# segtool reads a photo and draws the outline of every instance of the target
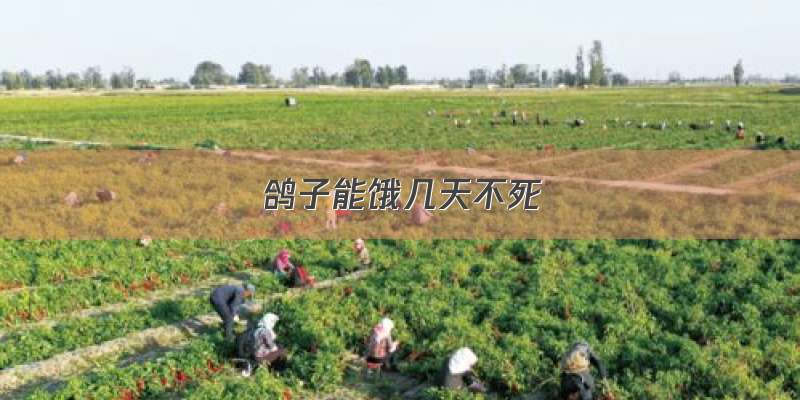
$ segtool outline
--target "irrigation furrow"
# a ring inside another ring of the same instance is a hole
[[[20,135],[0,134],[0,140],[8,140],[23,141],[37,143],[45,143],[66,144],[78,146],[110,146],[110,144],[106,143],[86,141],[62,139],[55,138],[35,137]]]
[[[46,379],[53,380],[88,371],[100,362],[117,361],[124,355],[137,355],[156,348],[173,347],[201,334],[220,322],[219,317],[213,313],[195,317],[175,324],[144,330],[97,345],[84,348],[70,352],[63,353],[46,360],[18,366],[0,371],[0,395],[9,393],[34,382]],[[362,279],[371,270],[362,270],[345,276],[316,283],[314,290],[331,288],[345,282]],[[285,292],[269,295],[265,300],[271,300],[279,298],[290,298],[301,294],[308,289],[290,289]]]
[[[123,302],[110,304],[97,307],[88,308],[64,314],[54,315],[43,320],[21,324],[14,327],[13,330],[27,329],[38,327],[51,327],[56,325],[58,321],[67,318],[87,318],[117,312],[129,307],[134,306],[144,307],[151,306],[160,301],[169,300],[175,300],[187,297],[201,295],[215,286],[240,282],[244,279],[243,278],[224,275],[220,276],[219,275],[196,285],[189,287],[166,289],[155,291],[148,296],[133,298]],[[245,271],[251,275],[260,275],[268,272],[255,269]],[[11,330],[0,330],[0,341],[1,343]]]

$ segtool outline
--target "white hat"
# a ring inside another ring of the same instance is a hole
[[[266,313],[261,319],[258,324],[259,327],[263,327],[269,329],[274,329],[275,324],[279,321],[279,317],[275,314],[271,313]]]
[[[457,350],[449,360],[448,367],[451,374],[461,374],[470,370],[474,364],[478,361],[477,357],[470,348],[465,347]]]
[[[380,325],[387,331],[392,331],[394,327],[394,324],[392,320],[388,318],[384,318],[380,321]]]

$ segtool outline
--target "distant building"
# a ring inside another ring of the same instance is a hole
[[[335,85],[318,85],[316,86],[308,87],[310,88],[320,90],[338,90],[343,88]]]
[[[398,91],[415,90],[439,90],[443,89],[443,86],[439,84],[409,84],[405,85],[392,85],[387,88],[390,90]]]

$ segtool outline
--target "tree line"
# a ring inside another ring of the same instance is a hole
[[[0,73],[0,85],[7,90],[34,89],[100,89],[107,88],[118,89],[133,88],[142,83],[142,81],[137,81],[135,73],[132,68],[126,67],[119,71],[111,74],[107,79],[98,66],[86,68],[82,73],[75,72],[63,73],[59,70],[48,70],[44,74],[36,75],[27,70],[16,72],[7,70]]]
[[[0,77],[0,86],[8,90],[31,89],[111,89],[153,88],[157,85],[177,89],[194,87],[203,88],[238,84],[255,87],[286,87],[301,88],[324,85],[343,86],[362,88],[384,88],[394,85],[405,85],[413,82],[405,65],[393,66],[389,65],[375,66],[367,59],[357,58],[341,72],[329,73],[320,66],[302,66],[292,69],[290,77],[284,80],[275,76],[270,65],[247,62],[241,66],[237,75],[229,74],[221,64],[211,61],[203,61],[197,65],[187,83],[174,79],[166,79],[156,82],[146,79],[138,79],[132,68],[126,67],[105,77],[97,65],[80,72],[63,73],[59,70],[49,70],[39,76],[24,70],[19,72],[3,71]],[[587,54],[582,46],[578,48],[574,62],[574,69],[567,67],[548,70],[536,65],[520,63],[509,66],[503,64],[499,69],[481,68],[470,69],[466,78],[433,80],[445,87],[482,87],[493,85],[506,88],[525,87],[549,87],[564,86],[579,87],[587,85],[600,86],[626,86],[631,81],[624,73],[614,70],[606,64],[602,41],[595,40]],[[702,81],[719,82],[733,82],[738,86],[745,82],[743,63],[740,59],[733,69],[733,74],[722,78]],[[683,79],[679,72],[671,72],[668,78],[667,83],[684,83],[693,81]],[[755,82],[759,81],[756,76],[747,80]],[[793,76],[792,82],[799,79]],[[788,75],[785,82],[790,82]]]
[[[212,61],[204,61],[197,65],[189,81],[193,86],[202,87],[237,84],[256,86],[288,86],[298,88],[323,85],[349,86],[362,88],[375,87],[386,87],[398,84],[406,84],[410,82],[408,68],[404,65],[394,67],[389,65],[373,67],[367,59],[356,59],[352,64],[346,67],[343,73],[328,73],[320,66],[303,66],[292,69],[290,80],[282,81],[273,76],[271,65],[262,65],[251,62],[243,64],[237,76],[228,74],[221,65]]]
[[[510,88],[522,86],[581,86],[585,85],[604,86],[623,86],[629,83],[628,77],[622,73],[614,71],[606,65],[602,42],[595,40],[588,54],[588,75],[586,71],[587,67],[586,56],[583,47],[579,47],[576,56],[574,70],[567,68],[561,68],[549,70],[543,69],[538,65],[516,64],[510,67],[504,64],[498,69],[494,71],[488,68],[479,68],[470,70],[467,80],[460,83],[465,87],[478,87],[488,85],[496,85],[501,87]],[[459,83],[448,82],[448,86],[455,86]]]

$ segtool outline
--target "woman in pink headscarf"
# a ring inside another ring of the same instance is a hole
[[[288,249],[281,249],[278,254],[274,260],[272,266],[273,272],[279,275],[284,276],[291,274],[295,269],[294,265],[290,262],[290,253]]]
[[[396,352],[399,342],[392,340],[392,331],[394,328],[394,324],[392,320],[388,318],[383,318],[374,328],[367,342],[367,355],[366,359],[368,363],[381,364],[383,369],[391,370],[397,365]]]

